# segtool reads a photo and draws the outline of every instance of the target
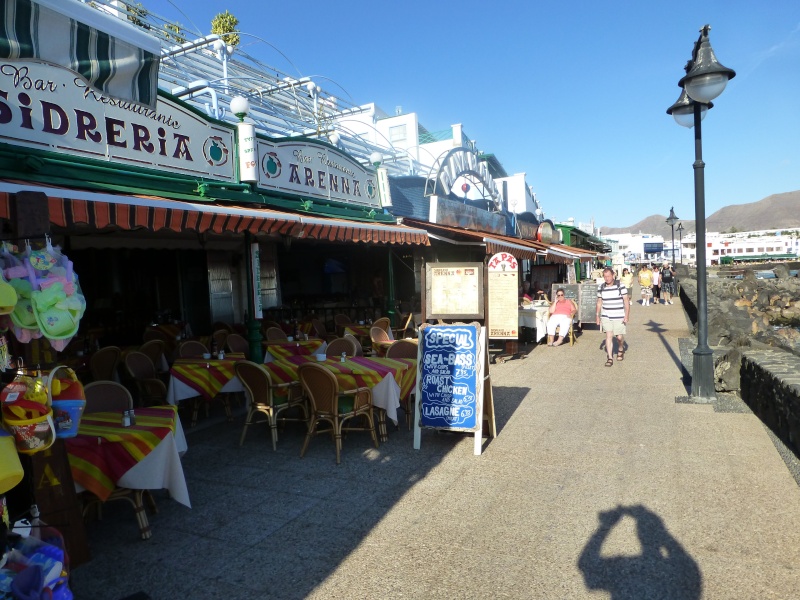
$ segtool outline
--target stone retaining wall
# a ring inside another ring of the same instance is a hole
[[[742,354],[740,375],[741,397],[753,411],[796,455],[800,456],[800,357],[785,351],[773,349],[746,349]]]

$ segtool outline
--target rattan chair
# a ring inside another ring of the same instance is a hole
[[[373,343],[378,342],[383,342],[392,341],[385,329],[374,325],[370,329],[370,338]]]
[[[382,329],[389,334],[391,331],[391,320],[387,317],[381,317],[373,322],[372,327],[378,327]]]
[[[352,319],[348,315],[341,313],[334,315],[334,322],[337,334],[341,336],[344,332],[344,328],[351,324],[352,324]]]
[[[334,339],[328,343],[325,354],[329,358],[341,357],[343,353],[348,357],[356,356],[357,349],[352,340],[344,337]]]
[[[89,363],[92,379],[95,381],[105,380],[112,381],[116,379],[117,369],[121,353],[121,349],[116,346],[108,346],[96,351],[90,358]]]
[[[133,380],[137,390],[137,398],[139,405],[147,406],[167,404],[167,388],[164,382],[158,378],[154,365],[147,355],[138,351],[132,351],[125,354],[124,364],[129,377]]]
[[[230,333],[227,329],[218,329],[213,331],[211,338],[212,342],[212,347],[216,346],[215,347],[219,350],[224,350],[226,346],[227,339]]]
[[[269,327],[266,331],[266,336],[265,336],[268,341],[278,341],[276,342],[284,341],[288,341],[288,337],[286,333],[281,328],[277,327]]]
[[[264,414],[271,429],[273,450],[275,450],[278,437],[277,429],[278,421],[294,420],[308,421],[308,413],[305,398],[298,382],[277,384],[273,383],[269,373],[262,365],[248,361],[238,361],[235,365],[235,372],[244,387],[249,398],[249,408],[240,439],[240,446],[242,446],[249,426],[256,423],[255,417],[260,413]],[[281,413],[293,407],[299,408],[303,414],[303,419],[278,418]]]
[[[86,402],[84,413],[107,412],[120,412],[124,410],[130,410],[133,406],[133,399],[129,390],[123,385],[114,381],[95,381],[88,384],[84,387],[84,391]]]
[[[406,333],[410,328],[413,333],[413,314],[411,311],[406,317],[401,327],[391,328],[395,339],[400,339],[405,337]]]
[[[342,435],[343,431],[369,431],[374,445],[378,449],[378,443],[373,412],[371,389],[364,387],[340,392],[337,380],[333,373],[326,368],[315,363],[303,363],[298,368],[299,379],[311,407],[308,430],[300,455],[303,457],[313,436],[318,433],[333,433],[336,450],[336,463],[341,464]],[[344,426],[357,417],[363,417],[368,422],[363,426]],[[318,430],[319,422],[326,422],[332,425],[330,429]]]
[[[417,359],[418,355],[418,344],[410,340],[401,339],[395,342],[390,346],[387,349],[385,356],[387,358],[400,358]]]
[[[188,340],[181,343],[179,347],[178,352],[180,358],[200,358],[205,354],[210,352],[202,342],[195,340]]]
[[[228,335],[226,342],[228,352],[244,354],[245,358],[249,358],[249,343],[241,334],[232,333]]]
[[[349,339],[353,344],[355,348],[355,356],[364,356],[364,351],[362,346],[360,342],[356,337],[348,333],[343,336],[344,339]]]
[[[312,326],[315,332],[316,336],[324,340],[329,342],[337,338],[336,334],[329,333],[327,330],[325,325],[322,320],[315,318],[311,320]]]
[[[163,365],[166,354],[166,343],[162,340],[155,339],[144,343],[138,350],[146,355],[151,359],[158,373],[162,370],[159,368]]]

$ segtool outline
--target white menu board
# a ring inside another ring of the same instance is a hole
[[[517,339],[519,323],[518,316],[518,262],[515,257],[508,253],[502,252],[492,256],[489,261],[487,270],[488,298],[488,338],[493,339]]]
[[[427,318],[440,319],[468,318],[477,319],[484,319],[483,274],[483,263],[428,263],[426,267],[426,310]]]

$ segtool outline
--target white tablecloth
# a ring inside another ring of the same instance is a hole
[[[536,341],[539,342],[546,334],[546,326],[549,314],[549,306],[538,306],[530,309],[521,309],[518,311],[519,315],[519,327],[523,326],[536,329]]]

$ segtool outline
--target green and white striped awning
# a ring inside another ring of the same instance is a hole
[[[66,67],[85,78],[89,85],[114,98],[131,101],[154,108],[156,104],[160,50],[159,41],[122,19],[75,0],[0,0],[0,59],[34,59]]]

